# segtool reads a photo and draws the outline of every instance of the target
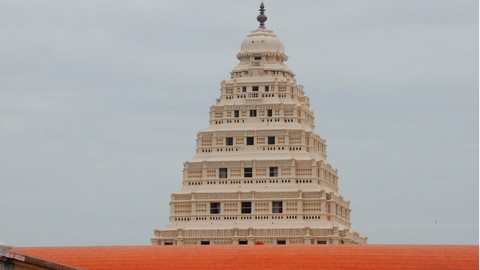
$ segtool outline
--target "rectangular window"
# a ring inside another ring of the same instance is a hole
[[[268,144],[271,145],[275,144],[275,137],[273,136],[269,136],[268,139]]]
[[[219,168],[219,178],[227,178],[228,176],[228,172],[227,168]]]
[[[277,240],[277,245],[286,245],[286,240]]]
[[[228,146],[232,146],[233,144],[233,137],[226,137],[226,145]]]
[[[256,92],[259,91],[259,86],[253,86],[252,89],[252,91]]]
[[[278,167],[270,167],[269,170],[269,176],[272,177],[277,177],[278,175]]]
[[[273,201],[272,204],[272,213],[283,213],[283,202],[281,201]]]
[[[317,243],[318,244],[326,245],[327,243],[327,241],[325,240],[318,240]]]
[[[164,245],[173,245],[173,242],[165,242]]]
[[[239,240],[239,245],[248,245],[248,240]]]
[[[240,114],[239,115],[239,110],[234,110],[234,117],[237,118],[238,118]]]
[[[253,177],[253,169],[251,168],[244,168],[244,177],[249,178]]]
[[[210,245],[210,241],[201,241],[201,245]]]
[[[254,145],[254,137],[246,137],[246,144],[249,145]]]
[[[269,92],[269,86],[265,86],[265,92]]]
[[[272,117],[273,115],[273,110],[272,109],[268,109],[267,111],[267,115],[268,117]]]
[[[245,86],[242,87],[242,92],[246,92],[247,91],[247,87]]]
[[[250,110],[250,117],[257,117],[257,110]]]
[[[254,56],[254,60],[258,61],[262,59],[262,57],[260,56]]]
[[[220,202],[211,202],[210,205],[210,214],[220,214]]]
[[[250,202],[241,202],[241,213],[244,214],[249,214],[251,213],[251,209],[252,203]]]

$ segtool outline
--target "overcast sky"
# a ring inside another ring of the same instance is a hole
[[[248,33],[256,28],[259,1],[193,1],[171,1],[159,0],[127,1],[1,0],[0,9],[0,242],[18,246],[72,245],[148,245],[154,228],[164,226],[168,219],[170,194],[181,188],[183,162],[194,157],[196,132],[207,127],[210,107],[219,93],[220,83],[237,63],[235,56]],[[369,237],[370,244],[478,244],[479,207],[478,127],[478,0],[336,0],[308,1],[266,0],[267,28],[274,30],[285,45],[288,63],[305,89],[316,117],[316,129],[327,142],[328,160],[339,170],[340,193],[351,201],[353,229]]]

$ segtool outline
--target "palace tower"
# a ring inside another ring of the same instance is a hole
[[[265,244],[355,244],[368,242],[366,238],[351,230],[349,202],[338,193],[338,172],[326,159],[326,141],[314,130],[314,113],[310,110],[309,99],[305,94],[303,86],[297,84],[294,72],[284,63],[289,59],[284,51],[284,46],[273,31],[265,28],[266,17],[263,2],[257,19],[261,24],[243,40],[240,51],[236,56],[240,62],[231,72],[231,79],[221,82],[221,92],[214,105],[210,107],[209,126],[198,133],[196,153],[193,159],[184,163],[183,185],[180,191],[171,195],[169,223],[162,229],[154,229],[153,245],[253,244],[261,242]]]

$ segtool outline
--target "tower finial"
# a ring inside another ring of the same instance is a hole
[[[265,21],[267,21],[267,16],[263,13],[265,13],[265,10],[263,0],[260,5],[260,10],[259,8],[260,13],[257,17],[257,21],[261,23],[260,24],[259,28],[265,28]]]

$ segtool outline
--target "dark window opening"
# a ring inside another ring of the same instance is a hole
[[[283,211],[283,202],[281,201],[275,201],[273,202],[272,203],[272,213],[282,213]]]
[[[275,144],[275,137],[273,136],[269,136],[268,139],[268,144],[271,145]]]
[[[234,110],[234,117],[237,118],[238,118],[240,114],[239,115],[239,110]]]
[[[278,167],[270,167],[269,170],[269,176],[272,177],[277,177],[278,175]]]
[[[317,243],[318,244],[326,245],[327,243],[327,241],[325,240],[318,240]]]
[[[250,110],[250,117],[257,117],[257,110]]]
[[[254,56],[254,60],[258,61],[262,59],[262,57],[260,56]]]
[[[210,214],[220,214],[220,202],[213,202],[211,203],[210,204]]]
[[[233,145],[233,137],[226,137],[226,145],[229,146]]]
[[[273,115],[273,110],[272,109],[268,109],[267,111],[267,115],[268,117],[272,117]]]
[[[201,245],[210,245],[210,241],[201,241]]]
[[[239,245],[248,245],[248,240],[239,240]]]
[[[254,145],[254,137],[246,137],[246,144],[249,145]]]
[[[227,178],[228,176],[228,172],[227,168],[219,168],[219,178]]]
[[[259,91],[259,86],[253,86],[252,89],[252,91],[256,92]]]
[[[251,168],[244,168],[244,177],[248,177],[249,178],[253,177],[253,169]]]
[[[165,242],[164,245],[173,245],[173,242]]]
[[[241,205],[241,213],[244,214],[250,214],[252,210],[251,211],[252,203],[250,202],[242,202]]]
[[[269,90],[269,86],[265,86],[265,92],[268,92]]]
[[[245,86],[242,87],[242,92],[246,92],[247,91],[247,87]]]
[[[277,245],[286,245],[286,240],[277,240]]]

